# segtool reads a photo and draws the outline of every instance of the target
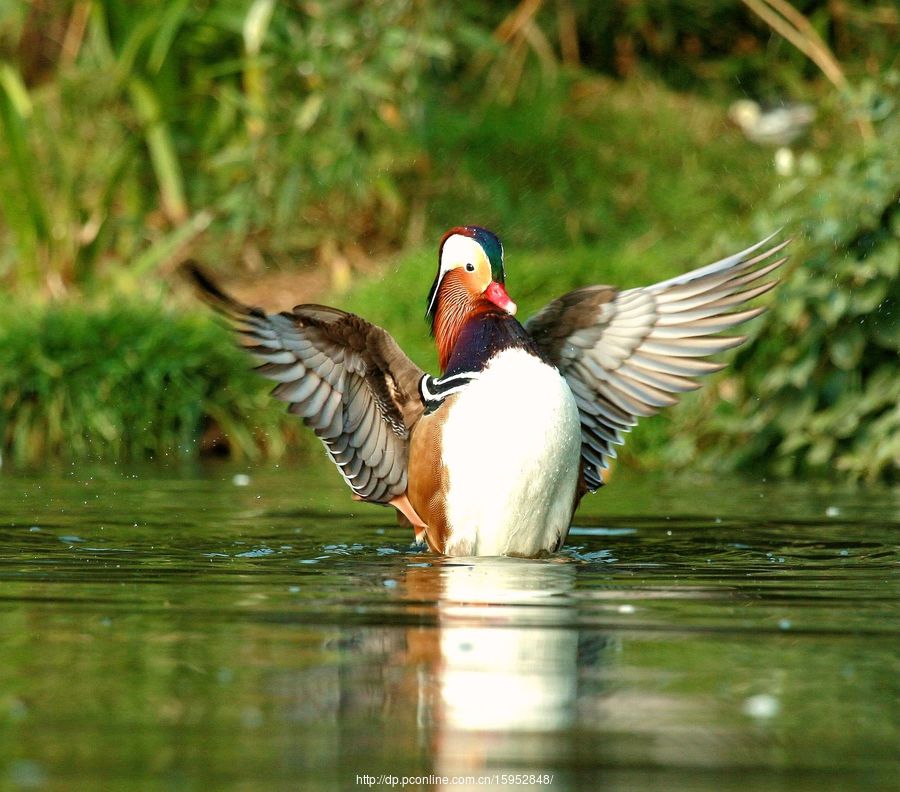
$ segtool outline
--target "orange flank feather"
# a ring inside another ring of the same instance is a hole
[[[423,415],[410,441],[409,472],[407,496],[414,509],[427,526],[424,538],[433,552],[443,553],[450,532],[446,512],[446,497],[449,486],[449,475],[441,457],[441,436],[447,413],[446,409],[438,412]],[[452,404],[456,397],[451,395],[447,401]]]

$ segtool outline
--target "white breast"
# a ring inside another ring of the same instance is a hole
[[[443,457],[448,473],[447,514],[450,533],[445,549],[448,555],[533,555],[555,549],[568,532],[580,460],[580,425],[577,407],[568,386],[557,371],[522,349],[510,349],[497,354],[477,379],[460,393],[450,409],[442,434]]]

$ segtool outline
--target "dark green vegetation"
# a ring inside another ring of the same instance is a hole
[[[263,450],[276,454],[283,452],[288,420],[247,367],[245,355],[234,346],[227,331],[201,314],[180,315],[157,304],[135,302],[88,310],[73,304],[25,311],[14,320],[0,321],[0,437],[16,462],[27,463],[39,460],[141,459],[151,457],[193,455],[200,449],[256,455]]]
[[[882,126],[883,143],[864,155],[846,155],[828,172],[812,179],[799,176],[781,185],[766,209],[775,223],[796,230],[795,264],[777,296],[763,335],[736,360],[739,377],[739,411],[724,424],[726,438],[739,444],[738,460],[750,464],[765,458],[778,473],[836,470],[852,477],[896,476],[900,457],[900,123],[896,113]]]
[[[898,137],[891,55],[898,19],[889,4],[798,3],[840,61],[849,84],[838,93],[811,62],[740,4],[729,2],[544,3],[331,2],[296,6],[262,0],[157,3],[13,2],[0,6],[0,283],[12,290],[16,306],[0,322],[0,449],[15,459],[191,455],[221,428],[239,452],[278,454],[294,442],[293,424],[281,416],[211,319],[174,283],[173,266],[186,254],[208,262],[223,276],[323,271],[332,293],[295,294],[347,306],[389,328],[419,362],[433,366],[422,316],[439,234],[448,226],[473,221],[495,229],[507,243],[509,288],[525,314],[567,288],[598,281],[628,286],[659,280],[732,251],[782,225],[796,238],[788,281],[775,295],[769,320],[750,329],[760,337],[716,383],[669,415],[642,426],[628,448],[647,465],[770,466],[774,472],[828,471],[868,478],[895,473],[898,451],[897,377]],[[793,176],[776,177],[771,151],[753,146],[724,119],[728,102],[745,94],[772,99],[787,96],[815,102],[820,115]]]

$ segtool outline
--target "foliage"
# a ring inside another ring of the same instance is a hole
[[[39,308],[0,323],[0,450],[18,463],[33,463],[49,458],[66,460],[131,459],[194,455],[201,445],[214,446],[224,432],[231,453],[256,457],[263,451],[278,456],[296,423],[267,395],[269,388],[249,370],[247,356],[235,348],[229,333],[205,316],[183,316],[143,303],[86,309],[81,306]]]
[[[760,18],[738,0],[625,0],[610,3],[593,0],[509,0],[487,4],[476,0],[461,0],[462,13],[481,26],[493,28],[503,25],[504,20],[516,19],[521,39],[528,41],[535,60],[541,60],[542,48],[533,42],[543,39],[545,48],[560,50],[564,62],[575,61],[592,71],[622,77],[649,75],[673,88],[708,95],[728,94],[736,89],[756,97],[778,100],[793,93],[806,94],[805,80],[817,77],[817,68],[787,42],[776,36]],[[829,0],[790,0],[790,4],[803,14],[841,61],[849,61],[853,73],[871,73],[872,64],[885,64],[896,55],[896,36],[900,18],[891,2],[833,2]],[[500,57],[508,61],[521,56],[515,51],[519,40],[512,36],[512,47]],[[500,72],[511,75],[503,63]],[[866,60],[857,56],[865,51]]]
[[[807,90],[798,78],[806,67],[796,53],[776,40],[739,2],[687,0],[598,4],[584,0],[487,4],[464,1],[454,8],[432,0],[336,0],[326,3],[278,3],[273,0],[175,0],[122,3],[9,0],[0,9],[0,162],[0,284],[58,295],[77,289],[101,290],[125,271],[134,279],[167,272],[166,264],[187,248],[196,257],[258,272],[266,265],[354,261],[420,241],[468,206],[467,195],[451,186],[460,165],[479,205],[494,200],[510,215],[536,196],[564,222],[567,241],[589,243],[613,217],[556,206],[554,202],[602,206],[603,181],[585,190],[588,168],[572,154],[598,139],[601,157],[614,157],[602,91],[589,79],[555,83],[560,62],[570,65],[564,76],[584,74],[577,66],[626,77],[646,72],[697,92],[728,97],[738,91],[777,96]],[[891,30],[880,8],[809,0],[801,5],[840,54],[854,54],[862,42],[877,61]],[[507,116],[502,103],[539,95],[537,81],[550,91],[572,91],[573,102],[541,99],[532,116],[525,100]],[[593,129],[557,113],[593,103],[604,124]],[[620,156],[615,192],[630,194],[636,161]],[[501,192],[485,172],[487,162],[518,171]],[[497,39],[505,21],[534,8],[504,47]],[[563,145],[549,153],[537,144],[548,139]],[[529,138],[532,119],[544,128]]]
[[[780,186],[757,222],[764,227],[783,226],[798,237],[792,245],[793,268],[778,290],[768,322],[754,344],[737,358],[737,410],[720,423],[726,438],[719,448],[731,462],[759,468],[761,462],[779,474],[833,471],[852,478],[896,478],[900,469],[900,149],[900,117],[896,111],[887,113],[880,132],[880,144],[868,150],[852,151],[825,172],[800,173]],[[878,101],[888,112],[897,99],[899,78],[893,75]]]
[[[446,15],[436,3],[393,0],[371,5],[347,0],[318,4],[276,4],[274,0],[170,1],[164,6],[145,0],[131,4],[84,2],[49,10],[40,2],[18,20],[20,40],[45,51],[52,73],[30,73],[24,58],[0,62],[0,156],[13,167],[0,169],[0,209],[6,222],[0,281],[59,292],[67,285],[90,286],[99,268],[131,267],[136,278],[155,270],[212,226],[199,248],[206,259],[282,260],[374,240],[378,246],[399,244],[419,169],[423,76],[451,55],[451,40],[440,24]],[[51,32],[55,31],[74,51],[60,50]]]
[[[507,242],[511,288],[526,313],[567,288],[598,280],[628,286],[659,280],[750,242],[747,220],[756,206],[759,236],[782,224],[798,235],[790,278],[776,293],[768,327],[735,359],[740,369],[686,399],[677,412],[642,424],[627,448],[658,464],[695,464],[700,456],[731,466],[763,459],[781,473],[836,468],[855,477],[890,476],[897,463],[897,115],[889,95],[865,108],[880,125],[880,145],[858,152],[855,129],[834,108],[864,105],[865,90],[823,100],[815,69],[736,2],[539,0],[446,4],[425,0],[278,3],[273,0],[179,0],[108,3],[97,0],[9,0],[0,7],[0,282],[25,302],[0,322],[0,447],[22,461],[57,453],[70,458],[193,452],[208,420],[226,430],[239,453],[278,452],[297,426],[270,403],[243,357],[208,319],[180,319],[153,302],[164,295],[172,261],[187,253],[226,270],[263,271],[330,262],[343,303],[390,328],[421,362],[433,365],[421,322],[421,300],[433,275],[433,240],[448,226],[471,221],[497,228]],[[752,147],[724,122],[724,103],[738,94],[817,99],[819,119],[808,143],[816,162],[775,189],[769,151]],[[885,4],[798,2],[854,82],[888,64],[897,19]],[[404,248],[390,277],[346,277],[351,263]],[[39,307],[38,295],[88,297],[88,306]],[[124,307],[98,307],[104,293],[135,298]],[[247,429],[247,416],[260,416],[262,431]]]

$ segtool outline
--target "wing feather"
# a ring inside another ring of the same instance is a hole
[[[424,372],[407,357],[387,332],[355,315],[322,305],[300,305],[288,312],[268,315],[259,309],[245,306],[221,290],[202,270],[189,264],[186,269],[205,298],[233,324],[245,349],[261,362],[256,371],[277,383],[272,395],[288,404],[288,410],[313,429],[355,494],[366,501],[386,502],[406,491],[409,431],[424,411],[417,385]]]
[[[645,368],[673,375],[686,377],[697,376],[716,372],[724,368],[724,364],[716,362],[697,359],[677,358],[655,355],[641,350],[632,355],[628,362],[640,365]]]
[[[723,333],[763,313],[765,307],[745,307],[749,301],[770,291],[778,280],[764,280],[786,262],[784,257],[773,259],[789,243],[789,239],[767,248],[775,234],[742,251],[709,265],[647,287],[619,291],[609,286],[585,287],[558,298],[539,311],[525,325],[544,355],[559,368],[572,390],[582,421],[582,470],[586,489],[593,491],[602,485],[601,470],[607,467],[607,460],[615,457],[615,448],[640,417],[647,417],[676,402],[679,394],[699,388],[694,378],[719,370],[725,365],[704,358],[740,345],[747,337]]]
[[[305,366],[294,358],[293,362],[289,362],[283,364],[271,362],[264,363],[256,368],[259,373],[271,380],[282,383],[287,383],[302,378],[306,372]]]
[[[623,364],[621,368],[622,374],[650,386],[673,393],[689,392],[699,388],[700,384],[687,378],[645,368],[639,365],[632,359]]]
[[[298,406],[303,404],[313,393],[319,385],[320,381],[316,375],[311,372],[301,378],[281,383],[271,392],[274,397],[290,404],[289,410],[295,414],[304,415]]]
[[[678,339],[670,342],[657,341],[651,336],[641,344],[641,349],[647,353],[678,357],[696,357],[710,355],[738,346],[747,339],[743,336],[727,336]]]

